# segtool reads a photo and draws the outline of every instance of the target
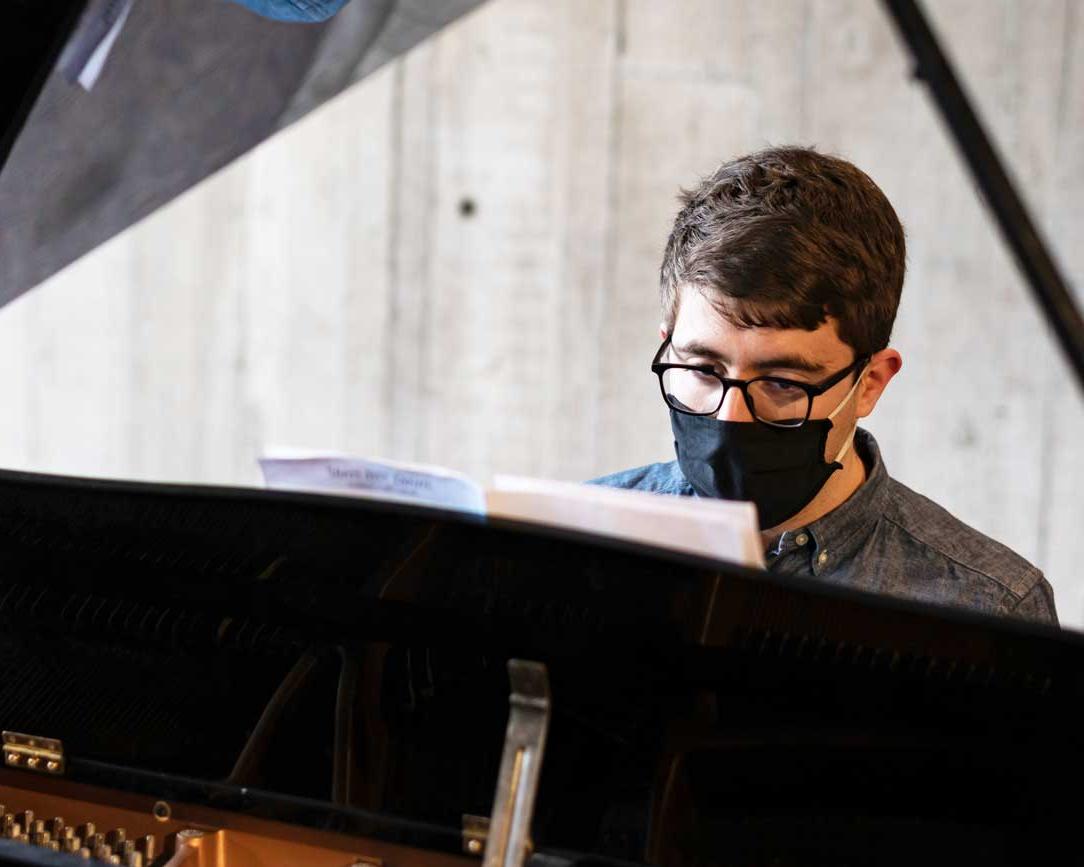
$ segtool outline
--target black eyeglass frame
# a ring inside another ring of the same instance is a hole
[[[760,376],[747,380],[724,378],[710,365],[697,365],[663,362],[658,361],[672,341],[668,335],[657,352],[651,364],[651,369],[658,377],[661,393],[667,406],[684,414],[696,416],[712,416],[718,413],[730,388],[738,387],[754,420],[774,428],[799,428],[807,422],[811,413],[813,400],[840,382],[857,369],[861,370],[870,360],[870,356],[858,356],[853,363],[817,384],[812,384],[775,376]],[[690,370],[713,376],[722,384],[722,390],[719,402],[713,411],[695,412],[675,406],[667,397],[663,376],[669,369],[681,369]],[[751,384],[760,381],[767,381],[796,387],[807,394],[807,412],[798,424],[782,424],[759,418],[755,408],[755,402],[748,389]]]

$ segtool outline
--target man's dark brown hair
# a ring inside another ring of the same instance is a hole
[[[805,148],[787,147],[766,150],[724,163],[695,189],[681,193],[681,207],[667,244],[661,269],[661,294],[667,326],[672,328],[683,285],[702,291],[727,319],[740,326],[815,329],[830,316],[838,320],[839,337],[861,356],[886,348],[900,299],[905,269],[904,232],[890,202],[871,179],[851,163]]]

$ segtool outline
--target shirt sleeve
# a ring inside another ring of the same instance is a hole
[[[1012,610],[1013,615],[1027,620],[1057,626],[1059,625],[1052,588],[1045,578],[1041,577],[1027,594],[1016,603]]]

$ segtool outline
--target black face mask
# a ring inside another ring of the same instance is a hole
[[[813,499],[833,473],[843,467],[841,462],[846,446],[832,463],[824,461],[826,441],[833,424],[830,419],[809,420],[799,428],[776,428],[755,422],[722,421],[710,416],[696,416],[678,412],[671,408],[670,415],[679,465],[686,479],[698,494],[707,497],[751,501],[757,506],[761,529],[774,527],[796,514]]]

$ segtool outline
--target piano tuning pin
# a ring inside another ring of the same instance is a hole
[[[115,848],[126,840],[126,832],[124,828],[120,827],[110,830],[106,835],[106,842],[110,847]]]
[[[88,822],[78,826],[77,831],[77,835],[84,840],[94,834],[96,829],[94,823]]]
[[[35,816],[34,812],[30,810],[26,810],[16,815],[16,820],[23,829],[29,829],[33,824]]]
[[[138,852],[143,856],[143,860],[148,863],[154,860],[156,853],[156,843],[154,835],[146,835],[138,840],[136,846]]]
[[[88,860],[91,858],[91,852],[88,847],[84,846],[79,849],[77,853],[79,857]]]
[[[54,838],[58,838],[62,836],[63,830],[65,827],[65,823],[62,817],[55,817],[47,824],[47,828]]]
[[[127,858],[124,863],[125,863],[126,867],[144,867],[143,855],[137,851],[133,851]]]
[[[35,819],[29,823],[28,829],[28,833],[33,834],[37,834],[44,833],[46,829],[45,821],[41,819]]]

